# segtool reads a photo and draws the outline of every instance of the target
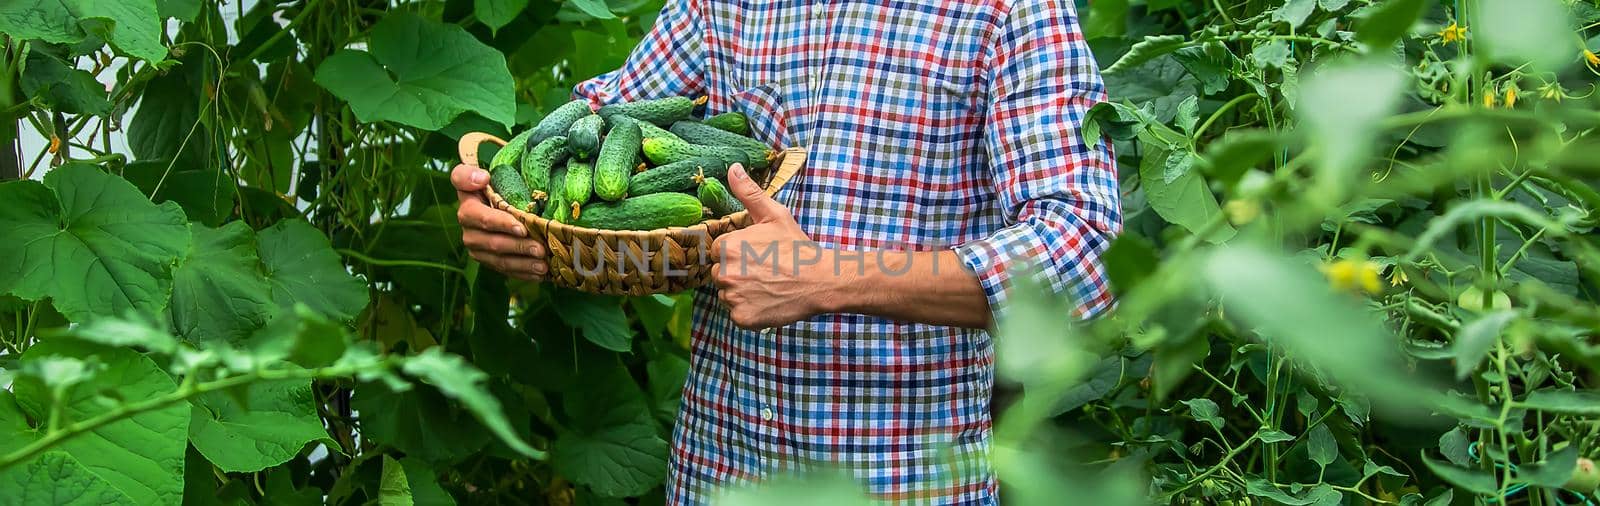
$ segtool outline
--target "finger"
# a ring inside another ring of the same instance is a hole
[[[464,164],[458,164],[452,169],[451,180],[454,187],[460,192],[478,192],[485,188],[490,180],[490,173],[476,166]]]
[[[741,164],[734,164],[728,171],[730,191],[748,210],[752,219],[757,223],[768,222],[793,222],[794,220],[788,209],[767,195],[764,190],[750,177]]]
[[[524,277],[541,277],[548,273],[548,265],[544,260],[518,255],[503,255],[485,251],[472,251],[471,256],[480,262],[502,273]]]
[[[527,237],[526,228],[510,214],[490,207],[479,200],[469,200],[461,203],[458,209],[458,222],[465,228],[474,228],[522,237]]]
[[[463,244],[470,249],[490,252],[503,255],[529,256],[535,258],[543,258],[545,254],[544,245],[535,240],[475,229],[464,229],[463,236]]]

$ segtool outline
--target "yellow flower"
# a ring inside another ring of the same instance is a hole
[[[1235,225],[1244,225],[1256,219],[1261,214],[1261,206],[1256,200],[1230,200],[1224,206],[1224,210],[1230,222]]]
[[[1540,87],[1540,98],[1560,102],[1565,95],[1565,91],[1559,84],[1553,83]]]
[[[1405,283],[1409,282],[1408,276],[1403,269],[1398,266],[1395,266],[1390,276],[1389,275],[1390,286],[1395,286],[1397,287]]]
[[[1504,99],[1505,108],[1514,108],[1517,98],[1517,89],[1514,85],[1506,89]]]
[[[1483,94],[1483,104],[1485,108],[1494,108],[1496,104],[1496,96],[1491,89],[1491,92]]]
[[[62,142],[60,137],[52,135],[50,139],[50,143],[48,148],[48,152],[52,154],[59,153]]]
[[[1380,293],[1382,289],[1379,279],[1380,266],[1369,260],[1339,259],[1330,264],[1325,264],[1321,269],[1334,288],[1341,291],[1354,292],[1362,291],[1371,294]]]
[[[1465,40],[1466,29],[1453,22],[1438,33],[1437,36],[1447,43]]]
[[[1582,53],[1585,59],[1590,66],[1600,67],[1600,55],[1598,55],[1594,52],[1586,48]]]

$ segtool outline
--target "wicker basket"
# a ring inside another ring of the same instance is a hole
[[[700,287],[711,279],[711,244],[719,235],[749,226],[751,220],[745,211],[683,227],[675,227],[646,231],[602,230],[578,227],[548,220],[512,207],[492,189],[486,189],[485,194],[491,206],[509,213],[525,224],[531,237],[542,237],[547,245],[548,278],[555,285],[593,293],[620,295],[641,295],[676,292]],[[799,172],[806,159],[806,151],[792,147],[778,153],[765,177],[756,176],[770,197]],[[489,134],[474,131],[461,137],[458,148],[463,164],[478,166],[478,147],[485,141],[503,146],[507,141]]]

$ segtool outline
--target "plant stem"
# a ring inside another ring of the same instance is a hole
[[[1257,440],[1259,434],[1254,434],[1226,454],[1220,461],[1198,475],[1192,478],[1181,486],[1162,495],[1159,502],[1169,502],[1170,499],[1198,484],[1221,469],[1228,464],[1240,453],[1246,449]]]
[[[341,254],[372,265],[391,267],[413,267],[432,268],[456,273],[465,276],[465,271],[458,267],[438,263],[416,260],[392,259],[377,259],[353,250],[340,248],[335,250]]]
[[[1215,121],[1219,119],[1222,114],[1232,109],[1236,106],[1248,100],[1259,98],[1259,96],[1254,94],[1242,94],[1225,103],[1221,106],[1197,128],[1193,132],[1191,138],[1191,142],[1197,142],[1201,137]]]

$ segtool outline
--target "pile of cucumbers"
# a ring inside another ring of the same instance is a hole
[[[491,186],[512,206],[557,222],[595,229],[644,230],[692,225],[709,217],[719,217],[743,210],[743,205],[729,193],[726,183],[727,171],[734,162],[756,172],[768,168],[777,154],[765,144],[749,137],[748,119],[740,113],[724,113],[698,120],[692,118],[695,109],[706,102],[704,98],[672,97],[607,105],[593,112],[585,100],[575,100],[560,106],[531,129],[517,134],[494,156],[490,164]]]

